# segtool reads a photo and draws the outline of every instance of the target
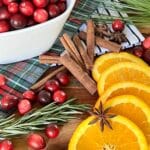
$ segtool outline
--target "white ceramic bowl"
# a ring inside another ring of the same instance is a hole
[[[4,33],[0,33],[0,64],[6,64],[24,60],[37,56],[45,52],[51,48],[62,29],[74,6],[76,0],[67,0],[67,9],[64,13],[57,17],[44,23],[36,25],[35,26],[22,29],[14,31],[12,31]]]

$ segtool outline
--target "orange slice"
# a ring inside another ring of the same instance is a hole
[[[115,114],[124,116],[126,117],[135,123],[143,132],[147,139],[149,145],[150,143],[150,110],[149,106],[140,99],[134,96],[130,95],[121,95],[123,96],[118,96],[111,99],[107,101],[106,102],[104,105],[105,108],[109,108],[110,106],[110,112]],[[99,108],[100,100],[98,104],[97,102],[95,106],[97,108]]]
[[[114,84],[122,82],[128,82],[132,81],[142,83],[146,85],[150,86],[150,68],[146,66],[141,66],[137,64],[130,62],[123,62],[119,63],[110,67],[107,69],[102,73],[100,78],[98,82],[98,90],[100,95],[111,86]]]
[[[113,65],[118,63],[121,62],[133,62],[138,64],[142,66],[145,65],[143,66],[147,66],[147,64],[141,59],[131,54],[124,52],[120,52],[122,53],[109,53],[99,57],[100,58],[97,58],[94,64],[92,72],[92,75],[96,82],[97,80],[97,83],[101,75],[105,70]]]
[[[135,82],[120,82],[122,83],[118,83],[114,84],[107,89],[102,95],[100,98],[100,99],[103,103],[107,100],[113,97],[127,94],[129,95],[133,95],[139,97],[141,99],[150,106],[150,86],[145,85],[141,83]]]
[[[118,115],[118,116],[115,117],[111,119],[111,123],[113,130],[110,129],[106,127],[105,128],[103,132],[101,132],[99,122],[95,123],[96,124],[89,125],[89,121],[90,123],[94,118],[93,116],[88,118],[80,124],[74,133],[70,141],[69,145],[68,150],[148,150],[148,146],[144,135],[142,131],[131,121],[124,117]]]

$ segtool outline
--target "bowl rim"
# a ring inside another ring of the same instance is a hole
[[[18,34],[19,34],[26,31],[30,31],[31,29],[31,31],[42,27],[58,20],[61,18],[63,18],[66,14],[70,13],[73,8],[75,4],[76,0],[67,0],[67,9],[64,11],[66,12],[64,12],[58,16],[45,22],[31,26],[32,27],[27,27],[25,28],[12,31],[11,31],[0,33],[0,37],[7,36],[15,34],[15,35]],[[69,2],[69,6],[68,4]]]

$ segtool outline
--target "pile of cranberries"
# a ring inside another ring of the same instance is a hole
[[[38,102],[43,105],[46,105],[54,101],[55,102],[58,104],[62,104],[67,98],[67,94],[62,90],[60,88],[61,85],[65,86],[69,84],[70,80],[70,79],[67,73],[65,72],[59,72],[54,79],[48,80],[45,84],[43,89],[37,93],[33,92],[35,91],[29,90],[25,91],[22,95],[22,97],[20,100],[15,96],[11,95],[7,95],[2,98],[0,103],[1,108],[5,111],[7,111],[18,107],[18,110],[19,114],[23,115],[27,113],[31,110],[34,103],[37,102]],[[44,137],[39,134],[33,133],[31,134],[29,134],[27,139],[28,145],[28,146],[34,150],[39,150],[45,148],[46,144]],[[57,137],[59,133],[59,127],[55,124],[49,124],[45,129],[45,133],[47,137],[52,139]],[[13,146],[12,142],[8,140],[5,140],[0,142],[0,150],[13,150]],[[5,76],[1,74],[0,75],[0,87],[5,85],[7,81]]]
[[[40,23],[42,23],[48,20],[58,16],[66,10],[66,0],[0,0],[0,33],[9,31],[14,30],[20,29],[34,25]]]

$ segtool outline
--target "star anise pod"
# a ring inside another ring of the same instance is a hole
[[[89,121],[90,126],[92,124],[94,124],[98,121],[100,121],[100,128],[102,132],[104,131],[104,127],[105,125],[111,129],[112,129],[112,127],[109,121],[111,121],[108,119],[110,119],[116,116],[116,115],[109,113],[110,107],[105,109],[104,110],[103,105],[101,101],[100,104],[99,109],[95,108],[94,107],[94,111],[90,113],[96,117],[90,122]]]
[[[102,38],[106,37],[110,37],[111,35],[111,33],[109,27],[108,28],[107,24],[100,24],[96,26],[95,31],[96,35]]]
[[[123,42],[126,42],[127,40],[126,35],[124,33],[120,32],[114,32],[112,33],[111,34],[111,35],[109,39],[111,41],[113,41],[120,44]]]

